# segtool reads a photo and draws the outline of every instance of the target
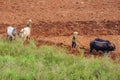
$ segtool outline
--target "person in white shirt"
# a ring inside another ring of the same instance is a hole
[[[12,27],[13,26],[8,26],[7,29],[7,36],[8,40],[12,41],[14,39],[15,41],[16,35],[16,28]]]
[[[23,29],[20,30],[19,35],[19,36],[23,38],[25,42],[27,39],[27,41],[30,40],[31,27],[32,20],[30,19],[29,19],[26,25]]]

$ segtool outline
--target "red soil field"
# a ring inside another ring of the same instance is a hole
[[[78,47],[82,48],[84,45],[85,50],[85,54],[86,52],[88,55],[89,49],[89,45],[90,41],[97,37],[101,38],[106,39],[112,42],[116,45],[116,51],[113,51],[111,54],[113,58],[115,57],[119,57],[120,55],[120,0],[0,0],[0,36],[6,37],[6,27],[10,25],[16,27],[18,31],[25,26],[26,22],[30,19],[32,19],[33,23],[32,24],[32,32],[31,37],[37,41],[37,45],[39,46],[43,44],[47,44],[54,45],[54,44],[67,46],[66,47],[70,50],[71,50],[71,41],[72,35],[74,31],[78,31],[78,38],[77,36],[78,42],[77,47]],[[71,51],[71,53],[73,53],[74,54],[75,53]]]

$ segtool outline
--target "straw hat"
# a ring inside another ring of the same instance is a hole
[[[29,18],[29,22],[32,22],[31,18],[30,20]]]
[[[75,31],[73,34],[77,35],[79,33]]]

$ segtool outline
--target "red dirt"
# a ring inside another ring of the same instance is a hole
[[[52,22],[60,21],[64,22],[69,21],[100,21],[104,19],[114,21],[119,20],[120,16],[120,0],[0,0],[0,22],[6,24],[24,24],[26,20],[28,20],[30,18],[35,22],[33,23],[38,23],[39,21]]]
[[[116,44],[116,51],[111,53],[112,54],[112,58],[119,57],[120,55],[120,7],[120,0],[0,0],[0,36],[6,36],[5,30],[6,31],[7,26],[11,25],[16,27],[18,31],[22,28],[23,28],[26,23],[28,19],[32,19],[33,22],[32,27],[32,38],[33,38],[38,41],[37,46],[43,45],[44,44],[55,45],[59,46],[64,45],[71,52],[69,53],[74,53],[74,51],[74,50],[71,50],[71,40],[72,34],[75,30],[79,32],[77,39],[78,39],[77,45],[78,49],[76,50],[75,51],[75,53],[79,51],[79,47],[81,48],[85,47],[85,53],[87,53],[88,55],[89,49],[89,42],[95,38],[98,37],[105,39],[107,39]]]

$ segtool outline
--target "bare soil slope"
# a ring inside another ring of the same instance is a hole
[[[30,18],[36,23],[40,21],[52,21],[50,22],[60,21],[64,22],[69,21],[97,21],[106,19],[107,20],[119,20],[120,16],[120,0],[0,0],[0,23],[12,24],[12,23],[16,24],[20,24],[23,23]]]
[[[32,19],[33,22],[32,27],[32,38],[38,40],[38,45],[47,44],[62,44],[66,45],[70,47],[71,45],[71,36],[74,31],[78,31],[79,33],[78,38],[80,43],[86,47],[89,51],[89,42],[95,38],[98,37],[102,38],[107,39],[116,44],[117,49],[117,53],[120,52],[120,45],[119,47],[120,41],[120,14],[120,0],[0,0],[0,36],[6,36],[6,32],[5,34],[6,28],[7,26],[11,25],[16,27],[18,31],[22,28],[23,28],[26,23],[29,20],[27,19]]]

